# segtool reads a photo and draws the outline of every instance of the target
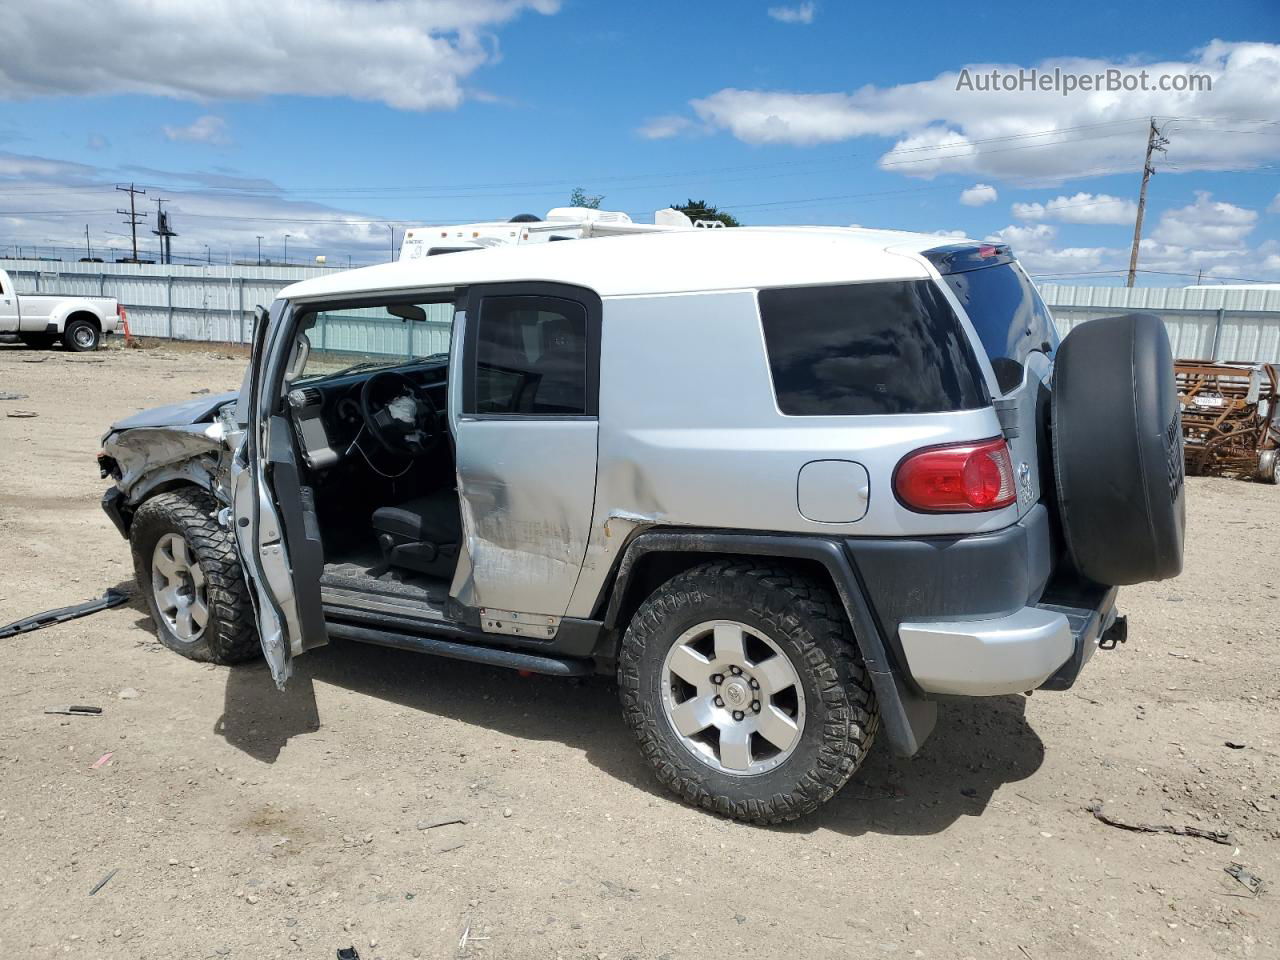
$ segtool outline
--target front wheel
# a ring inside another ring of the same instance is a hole
[[[195,661],[231,664],[251,659],[259,653],[255,619],[231,534],[216,522],[216,504],[207,493],[193,489],[162,493],[145,502],[133,516],[130,535],[136,578],[163,645]]]
[[[864,760],[879,724],[878,706],[842,608],[826,588],[787,570],[744,560],[705,563],[673,578],[653,593],[635,614],[622,642],[617,672],[625,717],[659,780],[688,802],[746,822],[771,823],[792,820],[818,808],[848,781]]]

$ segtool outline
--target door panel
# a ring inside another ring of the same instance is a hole
[[[459,490],[467,552],[471,569],[471,595],[457,598],[468,606],[560,616],[565,613],[585,555],[594,500],[598,424],[593,420],[476,420],[463,417],[457,426]]]
[[[452,593],[466,607],[563,617],[585,558],[594,505],[598,430],[600,300],[590,291],[556,284],[526,283],[473,288],[455,319],[450,378],[450,424],[456,443],[458,483],[465,539]]]
[[[11,279],[7,273],[0,271],[0,332],[17,332],[19,328],[18,297],[13,288]]]
[[[245,437],[233,460],[234,526],[241,562],[255,599],[261,645],[276,685],[283,689],[291,673],[293,656],[327,642],[319,599],[318,573],[314,570],[319,558],[319,538],[313,514],[309,526],[306,519],[306,503],[299,483],[291,432],[283,417],[274,415],[279,399],[281,373],[288,358],[292,323],[286,303],[273,304],[271,321],[263,308],[257,308],[248,389]],[[281,501],[290,507],[284,512],[278,507]]]

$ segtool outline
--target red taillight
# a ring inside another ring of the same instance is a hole
[[[1016,492],[1011,459],[1004,439],[997,438],[973,443],[952,444],[925,448],[911,453],[899,463],[894,480],[896,495],[910,509],[929,512],[964,512],[1000,509],[1016,502]]]

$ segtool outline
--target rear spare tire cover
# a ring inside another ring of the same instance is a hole
[[[1084,322],[1064,337],[1056,355],[1051,407],[1051,427],[1056,485],[1064,537],[1072,561],[1083,576],[1105,585],[1122,585],[1176,577],[1182,570],[1185,521],[1184,468],[1180,409],[1169,342],[1162,320],[1150,314],[1131,314]]]

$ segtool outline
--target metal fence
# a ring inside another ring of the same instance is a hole
[[[306,266],[210,265],[206,266],[146,265],[0,259],[0,265],[12,275],[18,292],[115,297],[126,306],[132,332],[141,336],[203,341],[246,342],[251,339],[255,305],[269,305],[284,286],[339,268]],[[1280,287],[1123,288],[1044,284],[1040,289],[1062,333],[1087,320],[1132,311],[1154,312],[1166,322],[1175,356],[1191,359],[1280,362]],[[318,349],[334,352],[427,354],[447,350],[450,318],[448,307],[428,307],[428,323],[403,326],[376,320],[377,311],[355,310],[322,318],[313,338]]]

